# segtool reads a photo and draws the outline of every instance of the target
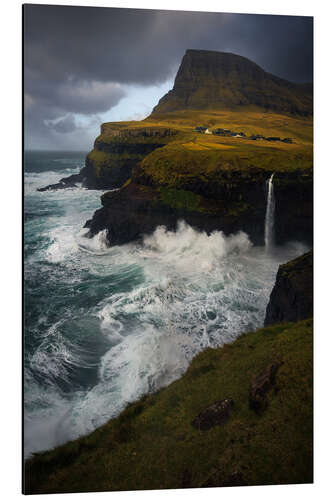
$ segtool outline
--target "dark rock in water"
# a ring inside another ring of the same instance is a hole
[[[265,325],[269,325],[278,323],[302,320],[313,316],[313,250],[279,267],[274,287],[271,293],[270,299],[266,310]]]
[[[53,190],[63,189],[77,187],[77,185],[82,183],[83,179],[83,178],[80,172],[79,174],[74,174],[66,178],[62,178],[58,183],[49,185],[45,187],[39,188],[38,187],[37,191],[41,192]]]
[[[251,384],[249,398],[249,405],[251,409],[258,413],[262,412],[267,406],[267,395],[268,391],[272,388],[275,383],[276,374],[278,370],[281,365],[281,362],[275,362],[268,365],[266,369],[259,375],[255,376]]]
[[[227,399],[215,402],[204,410],[198,414],[192,422],[192,425],[198,429],[206,431],[213,427],[217,425],[223,426],[229,418],[230,413],[230,409],[234,404],[232,399]]]

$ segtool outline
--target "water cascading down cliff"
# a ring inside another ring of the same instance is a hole
[[[267,182],[267,202],[265,218],[265,235],[264,237],[266,250],[269,254],[271,252],[274,246],[274,222],[275,206],[274,189],[273,182],[274,172]]]

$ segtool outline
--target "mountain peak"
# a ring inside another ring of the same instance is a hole
[[[176,76],[173,89],[162,98],[154,109],[152,115],[190,109],[195,110],[201,110],[205,109],[216,110],[237,108],[241,106],[255,106],[284,113],[293,113],[303,115],[312,115],[312,91],[309,85],[292,83],[265,72],[260,66],[245,57],[231,53],[206,50],[187,49],[184,55]]]

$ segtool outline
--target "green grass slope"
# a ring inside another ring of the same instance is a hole
[[[266,72],[255,63],[244,57],[230,53],[202,50],[190,50],[186,51],[176,76],[173,89],[168,92],[159,102],[153,111],[153,115],[170,111],[189,108],[196,109],[222,109],[252,105],[286,113],[295,113],[306,116],[312,114],[312,85],[297,84],[284,80]]]
[[[159,392],[145,397],[139,402],[129,405],[122,414],[91,434],[48,452],[39,454],[25,463],[25,493],[48,493],[172,488],[297,483],[308,483],[313,481],[312,445],[313,439],[313,413],[312,378],[313,370],[312,319],[297,323],[273,326],[243,335],[232,344],[202,352],[192,362],[184,376]],[[272,362],[280,363],[274,384],[267,393],[267,408],[259,415],[249,407],[249,392],[251,380],[262,372]],[[216,401],[232,397],[234,402],[229,419],[224,426],[217,426],[205,431],[198,430],[190,423],[201,411]]]
[[[222,159],[243,159],[244,169],[254,156],[258,158],[257,162],[265,168],[268,160],[269,168],[288,169],[283,166],[287,158],[286,165],[293,164],[293,168],[302,167],[312,163],[313,118],[303,118],[265,111],[255,107],[244,107],[240,110],[224,111],[193,110],[181,111],[164,114],[159,114],[157,119],[152,116],[140,122],[112,122],[103,124],[100,136],[96,139],[94,148],[86,158],[93,163],[97,178],[104,169],[113,169],[132,160],[138,163],[146,158],[153,162],[168,155],[177,162],[177,169],[182,162],[200,163],[204,169],[217,161],[220,169]],[[291,137],[294,144],[275,143],[245,139],[198,134],[193,130],[198,124],[212,128],[228,128],[235,131],[242,131],[248,136],[259,134],[266,136]],[[165,135],[165,130],[171,131],[169,135]],[[153,149],[158,144],[158,149]]]

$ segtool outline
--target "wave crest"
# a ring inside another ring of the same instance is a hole
[[[183,221],[179,221],[175,231],[168,231],[165,226],[158,226],[152,235],[145,236],[143,242],[143,251],[153,252],[151,256],[157,256],[161,259],[183,269],[193,269],[207,271],[212,269],[216,262],[232,253],[242,254],[248,252],[252,245],[247,234],[241,231],[235,235],[225,236],[223,232],[219,231],[214,231],[208,235],[205,231],[199,231],[193,228]]]

